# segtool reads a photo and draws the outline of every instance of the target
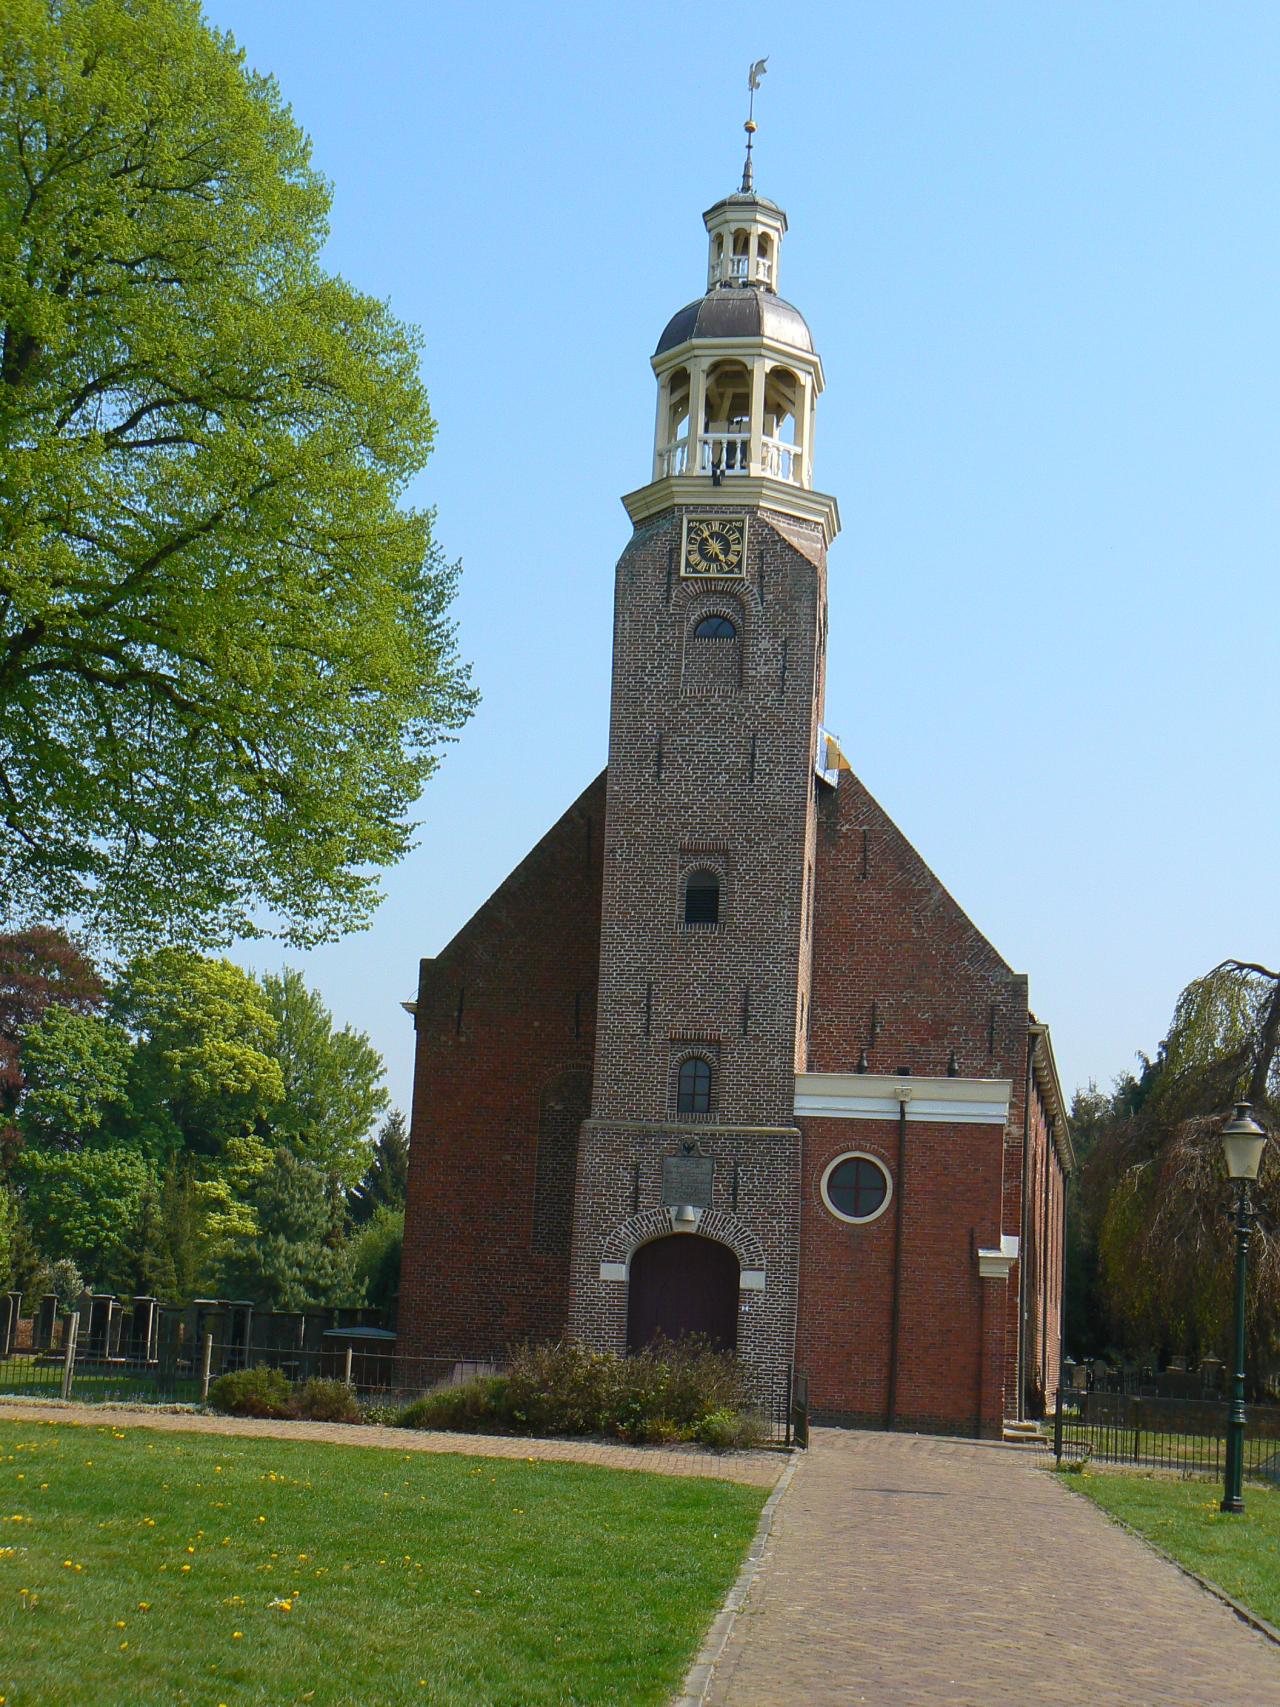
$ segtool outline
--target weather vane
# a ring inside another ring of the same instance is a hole
[[[761,79],[767,69],[767,56],[754,62],[750,67],[748,80],[749,94],[749,115],[744,127],[747,134],[746,154],[741,193],[753,193],[753,172],[752,155],[753,137],[757,127],[754,120],[754,94],[759,89]]]

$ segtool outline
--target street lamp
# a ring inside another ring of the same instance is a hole
[[[1228,1175],[1236,1185],[1235,1241],[1236,1245],[1235,1352],[1228,1421],[1224,1495],[1220,1509],[1225,1513],[1243,1513],[1244,1507],[1242,1492],[1244,1448],[1245,1324],[1247,1255],[1252,1221],[1250,1186],[1257,1178],[1267,1134],[1252,1117],[1249,1103],[1241,1101],[1220,1135]]]

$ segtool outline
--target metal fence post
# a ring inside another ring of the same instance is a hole
[[[72,1312],[67,1321],[61,1389],[61,1398],[65,1401],[71,1398],[74,1376],[74,1364],[80,1319],[78,1312]]]
[[[1063,1394],[1062,1379],[1060,1374],[1057,1390],[1054,1423],[1054,1453],[1057,1467],[1060,1468],[1062,1459],[1064,1418],[1063,1413]]]
[[[793,1381],[794,1365],[788,1364],[786,1370],[785,1424],[784,1443],[788,1448],[792,1445],[793,1402]]]
[[[210,1389],[213,1341],[212,1333],[206,1333],[203,1342],[201,1372],[201,1402],[207,1402]]]

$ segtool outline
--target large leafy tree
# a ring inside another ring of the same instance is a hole
[[[433,547],[428,517],[397,502],[427,456],[434,429],[417,369],[418,335],[320,265],[330,196],[272,79],[248,71],[232,40],[204,25],[197,0],[6,0],[0,11],[0,895],[29,917],[91,919],[122,943],[168,938],[204,945],[271,929],[304,943],[363,922],[377,900],[377,872],[411,845],[406,814],[435,763],[438,739],[466,719],[473,697],[456,658],[447,613],[456,578]]]
[[[24,1142],[45,1147],[73,1149],[98,1146],[115,1138],[128,1123],[129,1107],[128,1090],[133,1047],[122,1027],[99,1015],[77,1013],[63,1006],[50,1006],[26,1038],[22,1052],[24,1092],[16,1124]]]
[[[21,1056],[24,1041],[52,1004],[84,1015],[101,1009],[105,996],[103,983],[85,952],[61,932],[46,925],[0,935],[0,1129],[15,1107],[24,1085]]]
[[[1280,974],[1256,963],[1229,959],[1188,985],[1178,1000],[1169,1033],[1140,1081],[1119,1088],[1087,1169],[1096,1218],[1101,1294],[1113,1336],[1136,1350],[1146,1347],[1197,1354],[1226,1348],[1231,1298],[1230,1194],[1220,1150],[1220,1130],[1236,1098],[1247,1097],[1274,1133],[1280,1122]],[[1259,1212],[1250,1267],[1249,1325],[1252,1360],[1270,1356],[1280,1344],[1280,1159],[1275,1142],[1268,1147],[1255,1196]]]
[[[136,1235],[143,1203],[155,1183],[151,1164],[134,1150],[119,1148],[100,1150],[66,1151],[25,1150],[16,1163],[14,1176],[22,1192],[22,1211],[43,1254],[72,1259],[97,1288],[105,1290],[130,1290],[133,1282]]]
[[[300,972],[288,968],[280,975],[266,975],[262,982],[267,1007],[275,1021],[276,1033],[272,1051],[283,1076],[283,1096],[271,1119],[272,1140],[285,1143],[322,1172],[350,1187],[371,1163],[370,1129],[389,1099],[382,1082],[384,1063],[364,1033],[349,1027],[335,1030],[332,1014],[318,994],[308,988]]]
[[[226,960],[203,957],[185,949],[167,948],[136,958],[124,972],[114,997],[117,1013],[137,1039],[129,1075],[134,1143],[157,1156],[183,1151],[196,1157],[221,1158],[231,1141],[260,1133],[283,1097],[285,1081],[273,1053],[278,1029],[260,985],[250,974]]]

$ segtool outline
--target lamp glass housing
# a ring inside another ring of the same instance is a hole
[[[1229,1177],[1235,1181],[1256,1181],[1267,1140],[1267,1133],[1252,1117],[1249,1103],[1238,1103],[1234,1117],[1225,1126],[1221,1135],[1222,1148]]]

